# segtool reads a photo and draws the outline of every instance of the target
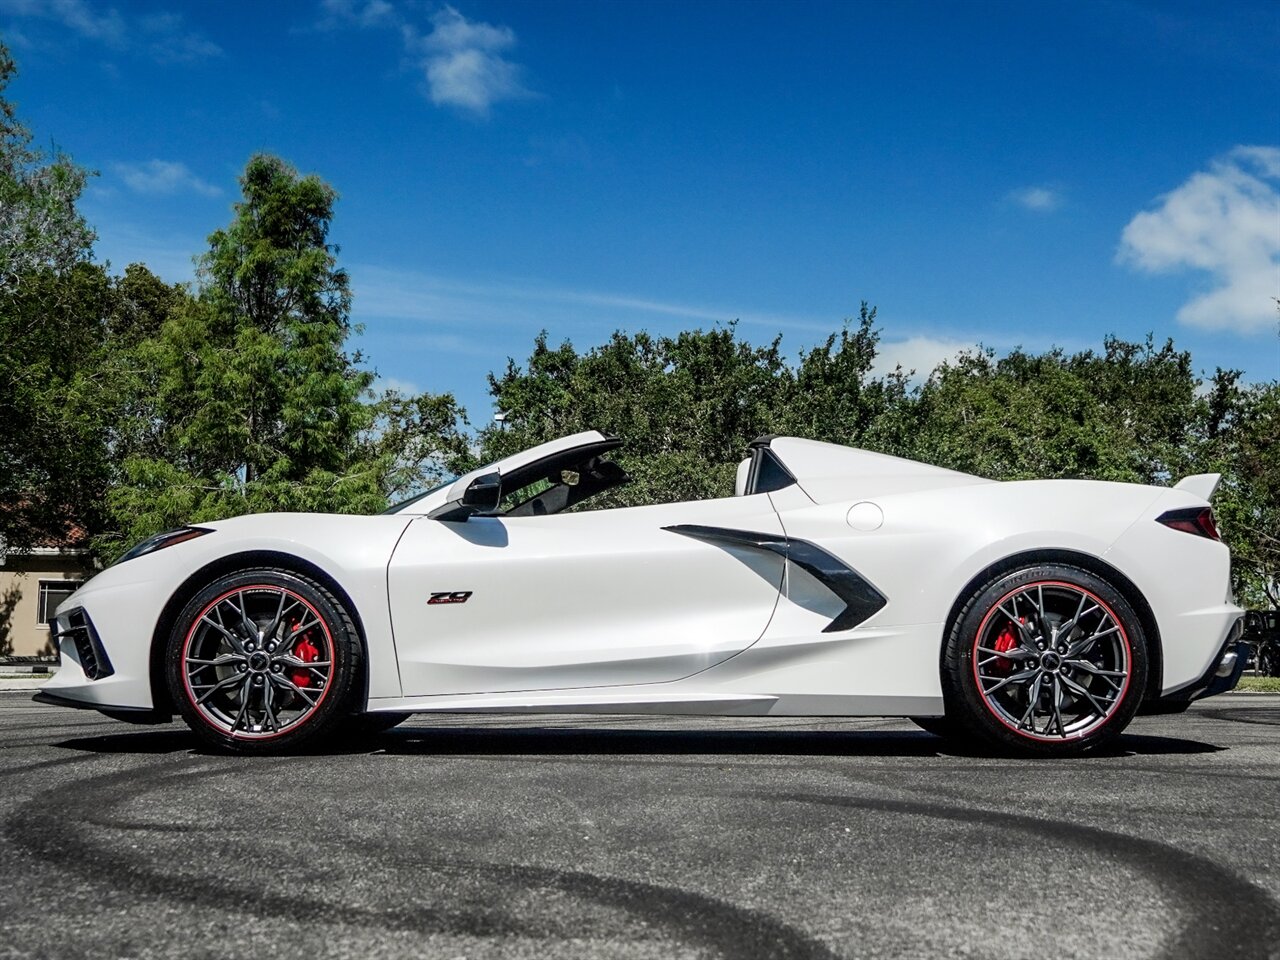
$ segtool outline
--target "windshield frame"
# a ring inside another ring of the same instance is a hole
[[[424,492],[393,504],[377,514],[380,515],[390,515],[398,513],[418,502],[453,485],[460,477],[454,476]]]

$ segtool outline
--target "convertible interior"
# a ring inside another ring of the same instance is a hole
[[[498,514],[511,517],[552,515],[569,509],[603,492],[628,482],[632,478],[615,463],[604,458],[607,453],[621,446],[624,442],[616,437],[604,441],[550,456],[513,470],[502,477],[503,499]]]
[[[507,516],[547,516],[567,510],[599,494],[628,482],[631,478],[621,467],[606,458],[607,454],[623,445],[622,439],[611,437],[605,441],[547,457],[502,476],[503,504],[497,513]],[[763,436],[750,443],[750,455],[739,464],[736,474],[734,496],[744,496],[778,490],[795,483],[795,479],[769,447],[772,436]]]
[[[512,517],[549,516],[569,510],[600,494],[630,481],[631,477],[607,456],[624,444],[619,437],[606,437],[599,441],[551,454],[515,468],[499,476],[496,472],[478,478],[473,484],[487,484],[490,490],[498,489],[496,510],[469,508],[459,500],[439,506],[429,514],[433,519],[460,520],[475,514]],[[750,455],[739,464],[736,472],[734,496],[744,496],[778,490],[797,482],[770,447],[772,436],[763,436],[750,443]]]

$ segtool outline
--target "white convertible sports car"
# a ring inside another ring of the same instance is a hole
[[[1229,578],[1229,558],[1208,505],[1218,476],[1191,476],[1171,488],[1074,480],[998,482],[874,453],[796,438],[764,436],[752,444],[731,498],[601,510],[573,509],[628,478],[609,456],[623,441],[592,431],[550,442],[485,467],[377,516],[282,514],[247,516],[162,533],[140,544],[58,607],[55,629],[64,665],[36,699],[142,722],[168,721],[175,711],[209,744],[243,752],[279,751],[355,730],[384,730],[415,712],[444,711],[911,717],[927,730],[1021,752],[1056,755],[1091,749],[1119,734],[1139,709],[1170,712],[1236,685],[1245,660]]]

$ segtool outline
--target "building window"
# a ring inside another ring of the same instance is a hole
[[[64,580],[40,580],[39,585],[38,610],[38,624],[47,625],[52,621],[56,608],[82,585],[82,581]]]

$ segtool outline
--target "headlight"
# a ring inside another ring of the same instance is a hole
[[[209,529],[196,527],[182,527],[157,534],[137,544],[119,558],[116,563],[122,563],[142,556],[213,532]]]

